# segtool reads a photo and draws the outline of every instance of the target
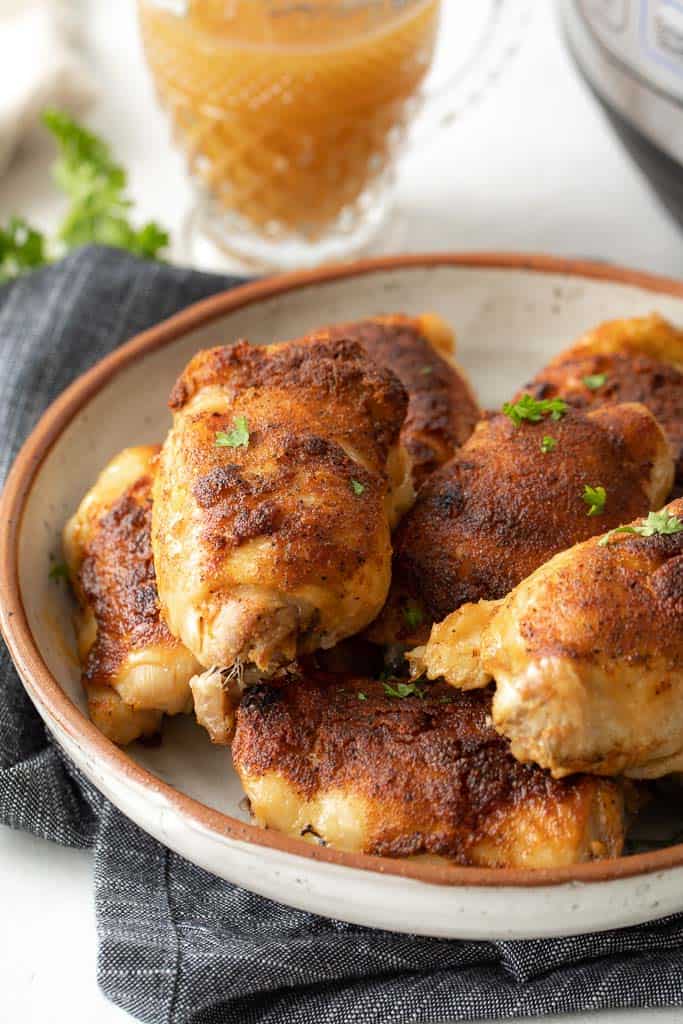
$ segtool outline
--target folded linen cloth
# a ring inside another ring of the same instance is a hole
[[[380,932],[321,918],[268,901],[210,875],[158,844],[117,811],[67,763],[44,729],[3,649],[0,659],[0,821],[63,844],[94,849],[99,982],[107,997],[150,1024],[396,1024],[520,1016],[625,1007],[683,1007],[683,914],[631,929],[565,939],[517,942],[447,941]],[[234,284],[236,280],[139,261],[116,250],[90,248],[0,289],[0,467],[3,480],[18,447],[48,402],[73,378],[127,338],[190,303]]]
[[[93,97],[94,86],[78,47],[80,6],[73,0],[0,0],[0,175],[8,164],[18,144],[35,129],[41,109],[51,105],[78,111]]]

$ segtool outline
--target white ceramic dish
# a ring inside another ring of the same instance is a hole
[[[214,873],[271,898],[318,913],[381,928],[431,935],[466,938],[541,937],[628,925],[683,909],[683,846],[572,868],[534,872],[447,867],[337,853],[252,827],[241,805],[242,794],[226,749],[214,748],[191,720],[170,720],[159,748],[132,747],[122,752],[103,738],[86,719],[73,641],[70,600],[64,587],[48,580],[49,557],[59,552],[59,530],[105,462],[122,447],[161,440],[170,422],[165,400],[178,373],[197,348],[246,336],[255,343],[296,336],[322,324],[384,312],[438,312],[457,327],[458,359],[470,373],[484,407],[496,407],[556,351],[584,329],[605,318],[643,314],[654,310],[683,323],[683,285],[612,268],[540,257],[444,254],[397,258],[272,279],[205,301],[129,343],[79,380],[49,409],[21,452],[4,490],[0,547],[0,624],[26,688],[51,731],[72,759],[107,797],[144,829],[181,854]]]

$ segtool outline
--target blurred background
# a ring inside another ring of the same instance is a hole
[[[602,259],[678,276],[683,272],[683,232],[673,216],[655,195],[649,181],[622,145],[571,56],[562,30],[559,5],[551,0],[510,0],[492,45],[483,53],[495,3],[467,4],[445,0],[431,86],[438,88],[464,64],[469,73],[440,105],[413,148],[404,147],[391,215],[366,248],[377,253],[404,250],[484,249],[531,250]],[[236,262],[194,233],[195,199],[182,153],[172,142],[168,116],[161,110],[143,52],[134,0],[112,4],[97,0],[0,0],[0,94],[0,223],[19,213],[44,230],[53,231],[65,207],[49,176],[55,147],[46,130],[29,130],[45,102],[65,102],[87,126],[105,138],[129,174],[129,192],[140,220],[152,218],[168,230],[172,240],[170,258],[207,267],[230,267]],[[640,17],[653,4],[610,0],[583,0],[575,5],[599,24],[619,27],[622,16]],[[683,78],[683,6],[669,0],[665,6],[674,14],[664,41]],[[683,106],[677,124],[683,139]],[[677,37],[675,19],[680,15],[681,35]]]

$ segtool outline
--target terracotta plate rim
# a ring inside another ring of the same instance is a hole
[[[18,576],[18,550],[23,514],[35,477],[52,446],[87,401],[123,369],[187,333],[236,310],[299,289],[381,272],[452,266],[474,269],[505,269],[564,275],[632,286],[683,299],[683,282],[609,264],[537,254],[494,252],[445,252],[377,258],[280,275],[246,284],[201,301],[131,339],[78,378],[49,406],[23,445],[8,476],[0,501],[0,517],[4,527],[0,533],[0,629],[27,691],[49,721],[65,732],[91,764],[99,764],[127,787],[132,784],[162,796],[191,826],[224,837],[306,859],[439,885],[489,887],[535,887],[573,883],[609,882],[683,866],[683,844],[644,854],[552,869],[491,869],[395,860],[322,848],[241,821],[191,798],[138,765],[122,750],[105,738],[67,696],[47,667],[32,636],[21,599]]]

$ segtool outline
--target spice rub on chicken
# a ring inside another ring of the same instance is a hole
[[[250,664],[268,672],[305,652],[328,647],[363,628],[380,610],[389,589],[392,527],[413,498],[409,461],[399,439],[407,407],[407,394],[393,373],[377,366],[357,341],[343,337],[334,340],[311,337],[261,348],[244,342],[197,353],[180,377],[170,398],[175,421],[163,447],[154,487],[153,545],[161,607],[170,628],[206,668]]]
[[[443,684],[403,683],[305,673],[283,685],[263,683],[247,691],[238,710],[232,758],[258,824],[339,849],[393,857],[429,856],[460,864],[496,867],[552,867],[620,854],[624,837],[624,796],[622,788],[610,780],[579,776],[559,782],[535,766],[521,765],[510,754],[508,743],[495,732],[490,721],[491,695],[487,692],[460,693]]]
[[[608,321],[589,331],[557,356],[525,388],[538,398],[563,397],[575,407],[586,410],[622,402],[640,402],[649,408],[660,423],[669,442],[676,469],[677,482],[683,485],[683,329],[677,328],[657,313],[644,317]]]
[[[481,423],[455,457],[428,479],[396,534],[390,609],[398,592],[402,606],[412,601],[425,625],[440,620],[465,602],[501,598],[556,552],[655,509],[665,501],[673,481],[673,464],[666,439],[654,417],[643,405],[627,403],[582,413],[557,400],[544,404],[528,398],[506,407],[508,411]]]
[[[151,492],[159,446],[128,448],[109,462],[64,529],[63,542],[70,578],[81,608],[77,626],[79,652],[83,667],[82,677],[92,720],[106,736],[121,745],[158,730],[163,715],[190,711],[193,705],[188,681],[200,667],[188,650],[171,635],[160,614],[151,546]]]
[[[452,329],[441,318],[431,313],[415,317],[393,314],[330,327],[316,334],[320,337],[339,338],[350,337],[359,341],[374,360],[395,372],[409,395],[408,411],[401,432],[401,442],[411,457],[413,481],[416,490],[432,472],[449,459],[468,438],[481,415],[475,396],[463,370],[454,363],[455,339]]]
[[[559,777],[578,771],[654,779],[683,769],[683,498],[660,511],[560,553],[529,576],[502,601],[465,605],[434,627],[427,645],[408,654],[416,671],[464,688],[495,684],[493,723],[511,742],[512,754],[522,762],[535,761]]]

